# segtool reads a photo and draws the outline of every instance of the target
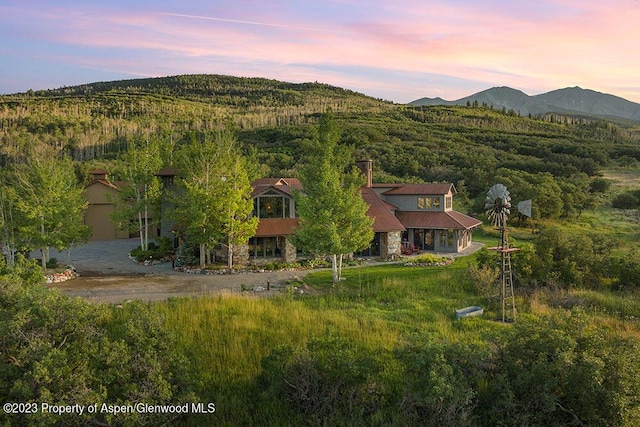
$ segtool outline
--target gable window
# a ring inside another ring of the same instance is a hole
[[[452,209],[452,197],[450,196],[446,196],[445,199],[445,209]]]
[[[290,199],[279,193],[270,191],[259,196],[254,199],[254,215],[256,215],[260,218],[287,218],[291,217]]]

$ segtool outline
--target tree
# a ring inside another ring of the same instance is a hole
[[[140,239],[140,246],[143,251],[148,250],[150,217],[159,217],[159,206],[161,191],[160,182],[156,175],[162,166],[159,143],[155,143],[147,139],[130,142],[128,150],[123,156],[123,164],[120,175],[128,184],[120,189],[118,200],[115,203],[116,208],[112,216],[113,221],[121,225],[125,230],[138,232]],[[130,218],[137,218],[137,223],[131,223]]]
[[[183,147],[178,154],[180,175],[177,181],[177,190],[174,196],[175,206],[172,215],[181,231],[185,233],[188,240],[200,246],[200,266],[206,265],[210,249],[219,244],[226,245],[229,269],[233,267],[233,246],[243,243],[254,234],[259,219],[251,217],[253,206],[251,195],[251,184],[248,177],[246,160],[238,150],[235,138],[229,130],[223,130],[216,133],[213,140],[205,138],[202,142],[195,140]]]
[[[14,262],[16,250],[15,229],[15,222],[13,219],[13,204],[10,197],[11,193],[8,186],[7,177],[5,173],[0,172],[0,229],[2,229],[2,233],[0,236],[2,243],[2,253],[8,266],[12,266]]]
[[[22,163],[13,164],[9,193],[15,211],[16,225],[16,238],[25,249],[40,249],[42,253],[42,266],[44,270],[49,259],[49,248],[54,247],[60,251],[74,244],[86,241],[89,235],[89,229],[84,223],[84,212],[88,206],[82,189],[75,176],[73,162],[67,157],[60,158],[52,148],[41,146],[30,151]]]
[[[300,178],[304,191],[295,193],[296,207],[300,220],[300,226],[294,236],[294,244],[315,255],[331,255],[334,285],[340,281],[343,255],[367,248],[373,238],[373,219],[366,215],[368,206],[361,196],[360,189],[365,179],[355,166],[349,167],[352,157],[352,149],[339,145],[339,131],[331,114],[326,114],[321,119],[317,135],[309,144],[305,162],[299,171]]]

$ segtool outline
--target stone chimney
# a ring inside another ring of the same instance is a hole
[[[358,167],[365,176],[366,177],[366,181],[365,186],[369,188],[372,187],[372,169],[373,161],[370,159],[363,159],[357,161],[357,165]]]

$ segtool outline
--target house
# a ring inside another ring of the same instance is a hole
[[[356,256],[377,256],[387,258],[406,253],[414,253],[422,251],[457,253],[471,246],[473,230],[480,225],[481,221],[453,210],[453,198],[456,192],[454,185],[450,183],[408,184],[372,184],[372,160],[361,160],[357,164],[365,176],[365,184],[361,189],[362,197],[369,206],[367,215],[373,218],[374,237],[369,248],[359,252]],[[294,261],[299,251],[292,245],[290,236],[294,233],[298,223],[293,195],[294,190],[303,190],[300,181],[294,178],[269,178],[257,180],[253,183],[254,213],[260,220],[256,234],[249,242],[249,254],[252,260],[257,262],[261,258],[279,258],[289,261]]]
[[[110,216],[114,209],[113,201],[118,197],[119,187],[123,183],[113,183],[109,180],[107,171],[99,169],[88,172],[93,177],[85,188],[84,192],[88,205],[84,218],[84,224],[88,226],[91,230],[91,240],[101,240],[129,238],[129,234],[125,231],[120,231],[115,223],[111,220]]]
[[[376,202],[372,193],[389,207],[398,223],[402,225],[401,247],[394,245],[380,255],[387,256],[403,253],[413,253],[419,251],[427,251],[457,253],[469,247],[472,241],[472,231],[481,224],[479,220],[453,210],[453,197],[456,191],[454,185],[449,183],[405,184],[372,184],[372,160],[360,160],[358,165],[365,175],[366,180],[363,196],[369,205],[373,207]],[[395,242],[395,234],[386,234],[389,241]],[[378,222],[378,217],[375,212],[370,209],[371,214]],[[374,239],[372,247],[376,244]]]
[[[361,190],[362,197],[369,206],[367,215],[373,218],[374,237],[369,248],[359,252],[355,256],[377,256],[387,258],[406,253],[425,251],[457,253],[471,246],[473,230],[480,225],[481,221],[453,210],[453,198],[456,192],[454,184],[372,184],[372,160],[362,160],[357,163],[367,180]],[[253,215],[260,219],[256,233],[248,242],[248,250],[237,251],[248,254],[248,259],[255,263],[270,259],[282,259],[288,262],[294,262],[301,252],[291,243],[291,237],[299,224],[293,195],[296,190],[303,190],[301,182],[295,178],[267,178],[254,181],[252,196],[254,203]],[[170,168],[159,171],[165,189],[171,188],[177,171]],[[163,217],[161,229],[163,236],[173,236],[173,223]],[[168,206],[163,206],[164,213]]]
[[[296,213],[293,195],[294,191],[303,189],[300,181],[295,178],[268,178],[255,180],[252,184],[253,188],[252,196],[254,201],[253,215],[260,218],[255,235],[249,239],[248,255],[254,261],[260,258],[281,258],[289,263],[295,261],[297,256],[297,249],[291,242],[291,238],[299,223]]]

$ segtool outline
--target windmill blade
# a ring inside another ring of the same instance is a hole
[[[507,217],[510,215],[511,202],[511,198],[507,189],[503,184],[496,184],[490,188],[485,199],[485,207],[488,218],[489,218],[494,226],[502,227],[506,226]]]
[[[520,213],[530,218],[532,217],[531,211],[532,207],[532,200],[526,200],[518,203],[517,208]]]

